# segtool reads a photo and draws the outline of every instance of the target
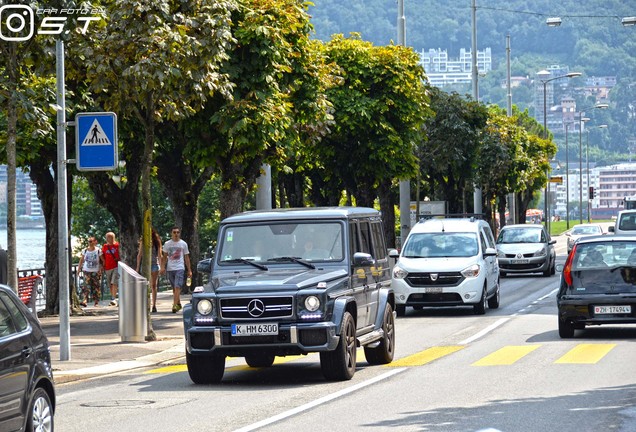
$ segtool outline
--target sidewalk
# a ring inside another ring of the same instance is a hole
[[[45,317],[39,319],[49,340],[55,384],[59,384],[158,364],[179,359],[184,356],[185,345],[181,311],[175,314],[171,313],[172,301],[172,292],[158,292],[157,301],[157,313],[151,314],[151,324],[158,340],[151,342],[122,342],[119,333],[119,318],[117,306],[109,306],[109,300],[101,301],[99,307],[90,306],[84,309],[87,314],[83,316],[70,316],[70,360],[60,361],[59,326],[59,316]],[[181,295],[182,306],[190,302],[190,295]]]

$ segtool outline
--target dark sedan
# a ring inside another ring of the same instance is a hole
[[[617,324],[636,323],[636,236],[590,236],[579,239],[568,256],[563,269],[560,288],[557,295],[559,336],[563,338],[573,338],[576,329],[584,329],[586,325]]]
[[[51,365],[51,361],[48,341],[37,319],[7,285],[0,285],[0,431],[54,431],[53,420],[56,400]]]

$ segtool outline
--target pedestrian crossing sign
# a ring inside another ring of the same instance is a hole
[[[118,162],[117,127],[116,114],[111,112],[94,112],[90,113],[78,113],[75,118],[76,136],[76,166],[79,171],[107,171],[116,169]]]

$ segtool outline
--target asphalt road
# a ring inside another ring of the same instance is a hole
[[[249,369],[241,358],[229,359],[221,385],[197,386],[191,383],[182,360],[157,368],[59,386],[56,429],[66,431],[129,431],[150,430],[154,432],[193,430],[226,431],[340,431],[344,430],[457,431],[499,430],[504,431],[588,431],[597,430],[636,431],[636,380],[632,365],[636,357],[636,327],[605,327],[587,330],[574,340],[560,340],[557,329],[555,295],[559,274],[551,277],[509,277],[502,280],[501,307],[482,316],[473,315],[471,309],[411,310],[396,322],[397,344],[395,362],[387,366],[368,366],[360,349],[356,374],[351,381],[334,383],[324,381],[317,355],[279,359],[272,368]]]

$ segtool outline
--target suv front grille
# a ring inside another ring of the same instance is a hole
[[[465,278],[458,272],[446,272],[436,273],[432,272],[430,273],[410,273],[405,279],[410,286],[415,287],[429,287],[433,286],[446,287],[458,286]]]
[[[228,319],[260,319],[287,318],[292,316],[293,312],[293,297],[288,296],[284,297],[246,297],[227,299],[221,299],[220,306],[221,318]]]

